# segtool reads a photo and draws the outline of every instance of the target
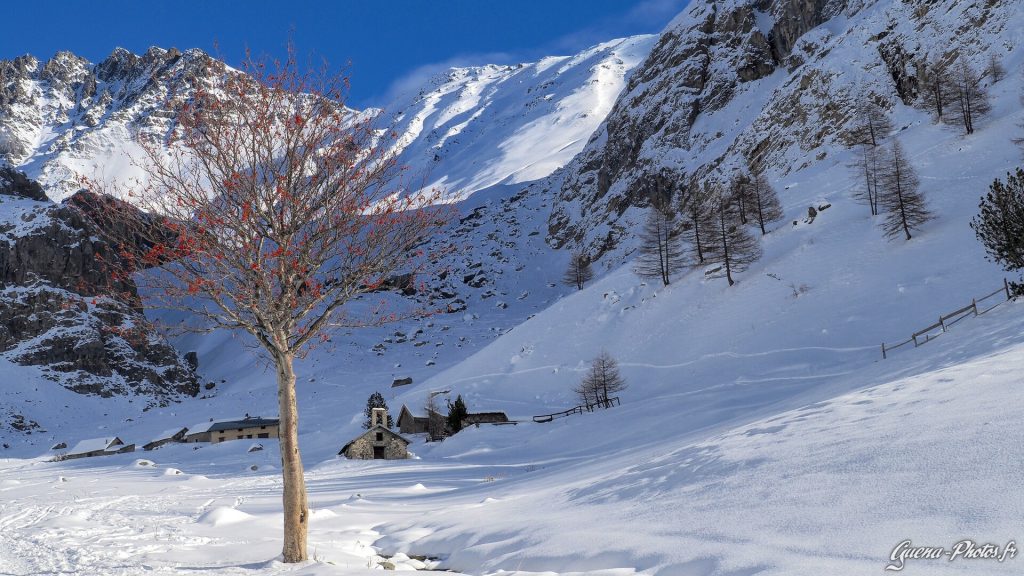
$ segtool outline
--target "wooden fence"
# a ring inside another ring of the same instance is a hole
[[[913,343],[915,348],[934,339],[943,333],[950,327],[967,317],[976,316],[986,313],[1004,302],[1010,300],[1012,295],[1009,282],[1004,278],[1004,285],[988,295],[973,300],[970,304],[952,312],[939,316],[938,322],[915,332],[907,339],[896,344],[888,345],[883,342],[881,346],[882,358],[887,359],[888,353],[901,347]],[[983,302],[1001,294],[1005,294],[1005,299],[997,301],[990,306],[978,306]]]
[[[539,423],[545,423],[553,421],[555,419],[569,416],[573,414],[582,414],[585,412],[591,412],[598,407],[605,408],[609,408],[620,405],[620,399],[617,397],[612,397],[605,400],[599,401],[595,403],[589,403],[577,406],[560,412],[549,414],[533,416],[533,421]]]

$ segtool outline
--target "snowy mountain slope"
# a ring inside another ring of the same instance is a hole
[[[606,42],[573,56],[547,58],[538,63],[454,69],[434,79],[416,93],[401,97],[380,119],[402,136],[394,146],[403,152],[400,161],[416,173],[430,174],[430,184],[446,187],[453,195],[465,195],[497,183],[518,183],[539,178],[570,161],[611,108],[629,73],[651,49],[655,36],[641,36]],[[118,48],[106,60],[94,65],[66,51],[43,63],[31,55],[0,63],[0,158],[41,182],[52,199],[60,201],[79,189],[82,176],[109,183],[143,176],[135,164],[144,158],[136,140],[141,137],[163,137],[174,121],[166,103],[172,82],[184,78],[207,83],[215,81],[214,61],[200,50],[181,51],[152,48],[140,57]]]
[[[394,116],[393,127],[401,136],[395,146],[403,151],[398,162],[429,171],[428,186],[444,187],[458,198],[496,184],[516,184],[541,178],[567,163],[581,150],[589,137],[608,113],[631,71],[648,53],[657,37],[648,35],[605,42],[573,56],[549,57],[537,62],[507,66],[495,65],[453,69],[430,80],[416,92],[399,98],[390,107]]]
[[[895,100],[890,111],[936,217],[911,242],[887,241],[866,208],[850,199],[856,176],[846,167],[852,156],[836,138],[805,151],[793,144],[804,124],[772,128],[782,168],[771,170],[787,216],[763,240],[764,256],[731,287],[696,270],[675,277],[670,288],[645,284],[634,276],[625,249],[601,262],[602,276],[580,293],[548,284],[560,275],[567,256],[542,244],[553,193],[581,175],[576,162],[533,184],[482,189],[463,204],[448,281],[471,297],[431,297],[467,309],[390,329],[342,334],[300,366],[300,433],[312,488],[312,544],[322,561],[301,567],[276,565],[278,512],[275,443],[251,454],[245,442],[211,446],[170,446],[152,454],[156,469],[131,464],[138,454],[58,464],[40,462],[49,443],[115,433],[132,442],[176,425],[247,413],[273,414],[275,378],[225,334],[181,341],[182,349],[198,349],[202,376],[218,383],[212,397],[143,413],[122,400],[103,405],[104,420],[37,408],[54,425],[2,454],[19,457],[0,462],[0,488],[10,504],[0,512],[0,559],[16,572],[173,573],[192,568],[220,574],[358,574],[392,552],[437,555],[445,566],[475,574],[728,575],[881,573],[899,541],[946,548],[965,538],[1002,545],[1016,538],[1024,497],[1020,487],[1021,303],[1004,304],[981,317],[965,319],[933,342],[880,359],[880,342],[898,340],[1001,285],[1004,273],[987,261],[967,224],[989,182],[1021,161],[1009,139],[1020,136],[1023,53],[1014,27],[999,28],[998,39],[1011,47],[1004,63],[1014,73],[993,87],[994,112],[969,139]],[[438,444],[413,443],[417,461],[356,463],[333,457],[359,431],[365,399],[374,390],[384,391],[394,413],[403,402],[415,408],[434,390],[463,395],[472,410],[505,410],[521,424],[470,429]],[[537,425],[528,417],[574,406],[571,388],[601,348],[617,357],[630,384],[618,408]],[[975,560],[908,562],[907,574],[1019,574],[1020,555],[1003,562]],[[738,100],[697,120],[710,132],[760,116],[760,107],[738,116]],[[958,13],[965,3],[929,4],[929,14]],[[649,138],[639,144],[684,157],[686,152]],[[779,67],[757,87],[792,82]],[[848,63],[865,54],[849,43],[843,49]],[[390,380],[412,375],[414,384],[389,389]],[[894,90],[897,80],[878,74],[879,86]],[[904,6],[872,3],[875,15]],[[597,240],[613,228],[609,225],[585,233]],[[771,9],[753,17],[766,30]],[[806,208],[826,206],[811,223]],[[987,8],[1017,19],[1003,4]],[[586,199],[560,199],[582,210]],[[213,529],[235,519],[237,530]],[[800,95],[823,110],[810,91]],[[672,83],[651,87],[653,98]]]
[[[631,231],[642,219],[641,210],[647,203],[644,180],[661,173],[681,186],[691,178],[725,181],[747,161],[762,162],[773,179],[781,179],[800,168],[831,158],[846,140],[853,123],[855,102],[868,98],[894,113],[915,103],[924,63],[940,57],[951,59],[960,56],[980,70],[992,54],[1005,59],[1010,71],[1024,36],[1024,18],[1017,2],[965,0],[941,2],[835,1],[809,2],[777,0],[766,2],[695,2],[666,28],[647,60],[635,71],[611,113],[567,171],[548,225],[553,246],[578,246],[596,255],[614,250],[617,263],[631,250]]]

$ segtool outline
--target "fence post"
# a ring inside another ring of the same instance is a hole
[[[881,345],[882,356],[883,360],[887,358],[886,353],[886,349],[884,341]]]
[[[1011,299],[1010,289],[1008,281],[1004,276],[1004,288],[1007,296],[1007,300]]]
[[[943,332],[946,332],[946,327],[944,323],[944,320],[942,316],[940,316],[940,324],[942,328]]]
[[[976,316],[978,316],[978,311],[976,303],[976,299],[973,299],[972,297],[972,305],[975,317]]]
[[[919,346],[916,335],[912,336],[915,348]]]

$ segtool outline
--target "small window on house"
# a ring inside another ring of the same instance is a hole
[[[245,437],[248,439],[252,439],[253,437],[253,435],[251,434],[249,434]]]
[[[383,441],[383,433],[381,432],[377,432],[376,435],[376,441]]]
[[[218,442],[222,442],[225,441],[225,437],[219,437]]]
[[[260,429],[266,429],[266,426],[261,426]]]
[[[241,432],[245,429],[240,429],[242,428],[236,430],[239,432]]]
[[[259,433],[258,435],[257,433],[257,438],[269,438],[269,433]]]

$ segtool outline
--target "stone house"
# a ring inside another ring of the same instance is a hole
[[[143,449],[146,451],[150,451],[172,442],[184,442],[185,437],[188,432],[188,428],[184,427],[179,427],[165,431],[149,442],[143,445]]]
[[[445,416],[437,412],[431,412],[429,419],[426,411],[420,414],[414,414],[407,406],[403,404],[397,422],[400,433],[407,434],[428,433],[431,419],[435,421],[436,429],[447,430],[447,420]]]
[[[67,452],[59,456],[60,459],[74,459],[132,452],[136,449],[134,444],[125,444],[119,437],[106,437],[83,440],[79,442]]]
[[[365,432],[342,447],[338,454],[343,455],[350,459],[409,459],[408,449],[409,441],[386,427],[387,419],[387,411],[383,408],[374,408],[371,413],[371,427]]]
[[[255,417],[246,415],[243,419],[213,421],[197,425],[190,428],[188,434],[184,436],[183,441],[189,443],[203,442],[218,443],[233,440],[279,438],[279,419]]]

